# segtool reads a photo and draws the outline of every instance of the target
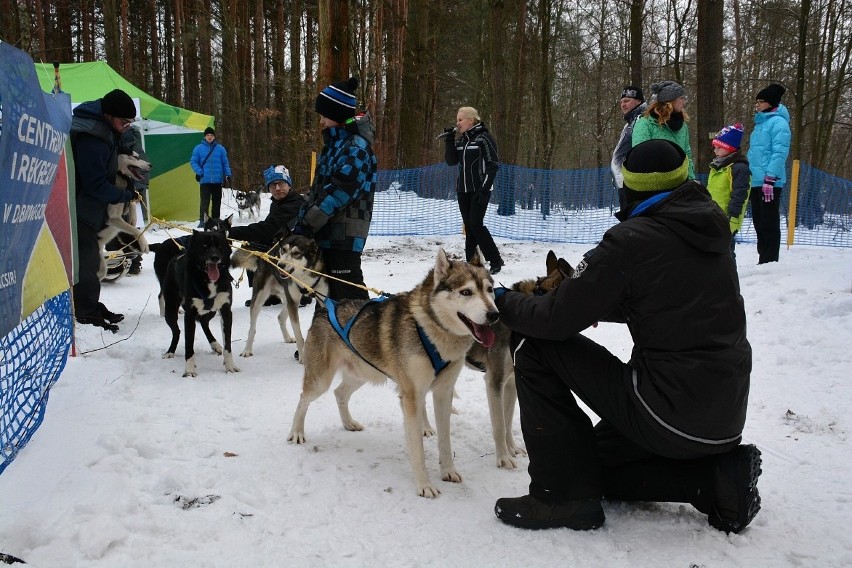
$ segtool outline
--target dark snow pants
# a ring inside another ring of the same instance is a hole
[[[693,447],[676,439],[650,416],[633,394],[633,369],[596,343],[579,334],[565,341],[551,341],[527,338],[513,333],[512,340],[522,432],[529,457],[530,494],[548,501],[593,499],[603,497],[614,500],[701,503],[701,494],[710,495],[716,454],[731,451],[737,443],[722,447]],[[590,417],[578,404],[577,397],[602,419],[594,427]]]

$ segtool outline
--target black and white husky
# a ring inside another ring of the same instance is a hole
[[[230,249],[225,235],[216,231],[194,231],[190,237],[184,253],[170,260],[162,286],[166,321],[172,331],[172,339],[164,358],[174,358],[180,335],[180,328],[178,324],[179,308],[183,305],[184,315],[185,355],[186,362],[184,376],[197,376],[197,368],[194,353],[195,325],[199,322],[211,348],[218,354],[223,354],[226,372],[238,372],[231,350],[232,313],[231,309],[233,297],[230,272]],[[216,313],[220,314],[224,349],[210,332],[209,323]]]

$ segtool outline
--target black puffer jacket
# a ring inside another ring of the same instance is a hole
[[[684,443],[721,448],[738,442],[745,421],[751,366],[751,349],[746,337],[746,319],[735,266],[730,256],[730,233],[727,220],[702,185],[689,180],[640,214],[629,218],[607,231],[601,243],[585,255],[575,278],[563,282],[556,290],[542,297],[530,297],[508,291],[497,302],[503,323],[526,336],[556,340],[566,339],[599,321],[619,321],[627,324],[635,344],[629,364],[635,369],[633,390],[636,406],[651,414]]]
[[[135,195],[130,189],[120,189],[115,186],[118,165],[117,159],[119,136],[106,121],[101,109],[101,99],[83,103],[74,108],[70,135],[75,166],[76,184],[76,208],[78,221],[82,222],[99,232],[106,224],[108,203],[129,202]]]
[[[264,220],[247,225],[232,227],[229,233],[229,237],[236,240],[248,241],[257,248],[273,246],[273,238],[275,234],[297,216],[301,208],[305,203],[304,195],[295,193],[292,189],[283,199],[277,200],[273,199],[267,216]]]
[[[457,193],[491,192],[499,166],[499,161],[496,142],[484,124],[480,122],[462,134],[458,140],[454,140],[452,136],[448,136],[445,143],[445,160],[448,165],[460,165],[457,183]]]

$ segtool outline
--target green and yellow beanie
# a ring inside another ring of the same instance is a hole
[[[671,190],[687,181],[689,164],[686,154],[678,145],[666,140],[653,139],[640,143],[631,149],[622,165],[622,171],[625,190],[630,190],[634,192],[657,192]],[[637,199],[646,199],[649,195],[637,195]]]

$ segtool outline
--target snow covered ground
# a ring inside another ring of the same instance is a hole
[[[51,394],[44,424],[0,478],[0,550],[40,567],[119,566],[582,566],[587,567],[852,566],[852,470],[848,439],[852,417],[852,249],[798,247],[782,251],[780,263],[757,266],[754,244],[741,244],[737,255],[755,361],[745,439],[763,450],[763,472],[759,485],[764,507],[746,532],[729,536],[715,530],[690,505],[604,503],[608,523],[595,532],[525,531],[502,525],[492,513],[495,499],[527,493],[526,457],[516,471],[497,470],[481,373],[465,369],[458,382],[451,436],[462,485],[439,481],[435,438],[426,439],[427,469],[443,493],[435,500],[417,497],[405,451],[401,413],[393,386],[363,388],[353,396],[350,408],[366,430],[354,433],[343,429],[330,391],[311,406],[306,423],[307,444],[298,447],[285,441],[301,387],[301,365],[293,359],[294,344],[284,344],[277,326],[277,307],[263,308],[253,358],[236,358],[241,373],[225,374],[221,358],[210,353],[200,333],[195,342],[200,376],[183,379],[183,345],[174,359],[161,359],[171,335],[158,313],[156,280],[148,256],[142,274],[105,285],[101,296],[108,307],[127,316],[116,336],[90,326],[77,327],[77,350]],[[370,237],[364,259],[366,282],[375,288],[395,293],[415,286],[432,265],[438,245],[457,256],[464,254],[462,236],[442,237]],[[507,265],[496,280],[506,284],[542,273],[545,256],[550,247],[575,265],[588,246],[499,240]],[[626,361],[632,344],[624,326],[605,324],[585,332]],[[248,328],[248,288],[244,283],[235,291],[234,353],[241,353]],[[303,321],[309,319],[314,306],[301,309]],[[162,229],[151,235],[152,242],[166,237]]]

